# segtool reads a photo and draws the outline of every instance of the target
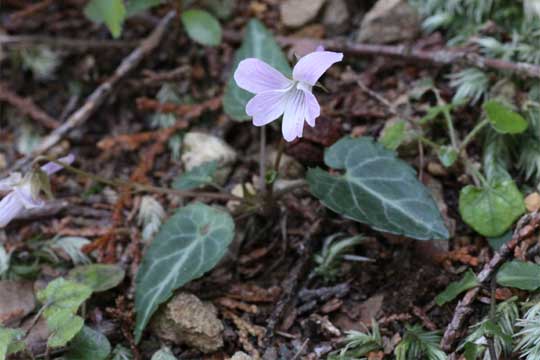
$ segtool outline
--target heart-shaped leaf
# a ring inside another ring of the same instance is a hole
[[[222,31],[220,23],[214,16],[207,12],[202,10],[193,9],[182,12],[181,20],[190,38],[203,45],[216,46],[220,44],[222,36]]]
[[[245,107],[247,103],[254,95],[238,87],[232,75],[233,75],[240,61],[247,58],[257,58],[267,63],[283,73],[288,77],[291,73],[291,69],[286,57],[272,35],[260,21],[253,19],[247,25],[242,45],[236,52],[230,78],[225,89],[223,100],[224,111],[232,118],[239,121],[249,120],[249,116],[245,112]]]
[[[528,125],[527,121],[519,114],[507,108],[506,106],[499,102],[494,100],[491,100],[484,103],[483,107],[492,126],[497,132],[505,134],[515,134],[524,132],[527,129]]]
[[[540,265],[534,263],[515,260],[505,263],[499,270],[496,277],[498,285],[516,288],[524,290],[534,291],[540,288]]]
[[[403,235],[421,240],[436,239],[447,239],[449,235],[436,205],[427,188],[418,181],[414,169],[396,157],[395,153],[386,149],[380,144],[375,142],[370,138],[357,138],[345,137],[325,151],[325,162],[329,167],[345,171],[344,175],[336,176],[317,168],[309,170],[307,177],[311,192],[322,201],[325,206],[347,217],[369,225],[377,230]]]
[[[58,278],[49,283],[45,289],[41,290],[37,293],[37,297],[44,307],[43,315],[47,322],[47,326],[51,334],[47,343],[49,347],[60,347],[64,346],[77,335],[84,325],[84,320],[80,317],[75,315],[79,307],[92,295],[92,289],[86,285],[71,281],[62,278]]]
[[[496,237],[501,235],[525,212],[525,208],[523,196],[512,180],[506,180],[501,182],[498,182],[480,187],[469,185],[463,188],[460,193],[459,202],[459,207],[460,213],[464,221],[480,234],[489,237]]]
[[[199,277],[214,267],[223,256],[234,235],[234,223],[230,215],[225,212],[200,203],[193,203],[177,211],[161,228],[155,239],[151,243],[144,257],[137,273],[135,307],[137,314],[135,332],[136,340],[139,341],[144,328],[159,305],[169,299],[174,290]]]

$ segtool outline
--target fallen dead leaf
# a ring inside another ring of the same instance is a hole
[[[0,324],[6,326],[18,325],[19,321],[34,310],[36,304],[36,300],[34,295],[32,283],[30,282],[14,281],[0,281]]]

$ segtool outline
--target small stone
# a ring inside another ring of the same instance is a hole
[[[378,0],[371,10],[367,13],[362,22],[357,38],[357,42],[374,43],[392,43],[401,41],[412,40],[419,34],[421,28],[420,23],[420,17],[414,8],[409,4],[407,0]]]
[[[36,305],[36,301],[33,290],[33,284],[29,282],[15,281],[0,281],[0,325],[7,326],[18,325],[19,321],[32,312]]]
[[[217,317],[217,310],[211,303],[203,302],[193,294],[182,292],[173,297],[166,305],[162,307],[154,317],[151,323],[151,328],[159,338],[170,341],[178,345],[184,344],[194,348],[204,353],[214,352],[223,346],[223,340],[222,333],[224,328],[222,323]]]
[[[198,132],[189,132],[184,137],[183,143],[184,151],[181,158],[184,163],[186,171],[188,171],[207,162],[217,160],[220,165],[228,165],[234,162],[237,157],[236,151],[221,139],[215,136]]]
[[[337,35],[342,33],[348,29],[349,12],[345,0],[329,0],[325,8],[323,19],[323,23],[328,34],[329,35]]]
[[[305,171],[304,167],[296,160],[290,156],[283,153],[282,152],[281,156],[279,168],[279,177],[286,179],[295,179],[303,176]],[[267,168],[272,169],[274,168],[278,152],[273,150],[268,153],[266,164],[267,162]]]
[[[431,175],[439,177],[443,177],[447,175],[448,175],[448,173],[444,167],[438,162],[430,161],[427,165],[427,170]]]
[[[529,212],[532,212],[540,210],[540,194],[537,192],[536,192],[529,194],[525,199],[525,203],[526,207]]]
[[[280,9],[281,19],[284,25],[294,28],[300,27],[304,25],[315,18],[324,4],[325,0],[286,0],[280,4]]]
[[[252,183],[245,183],[243,184],[236,184],[231,191],[231,194],[241,198],[244,198],[248,196],[253,196],[256,194],[256,190]],[[234,200],[229,200],[226,205],[228,209],[232,212],[234,212],[242,205],[240,201]]]
[[[253,358],[249,355],[241,351],[238,351],[232,356],[230,360],[252,360]]]

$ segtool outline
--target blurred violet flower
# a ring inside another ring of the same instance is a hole
[[[283,114],[282,131],[284,139],[289,142],[303,135],[304,121],[314,128],[315,120],[320,114],[320,106],[311,89],[329,67],[343,59],[343,53],[324,51],[323,47],[318,47],[316,51],[310,53],[299,59],[298,63],[294,66],[292,80],[288,78],[266,63],[256,58],[249,58],[241,61],[234,74],[234,79],[239,87],[256,95],[246,104],[246,113],[253,118],[253,125],[258,126],[263,126],[277,119]]]
[[[0,228],[7,226],[7,224],[20,215],[26,210],[43,207],[45,203],[39,196],[41,191],[49,191],[48,177],[64,168],[56,163],[49,162],[41,167],[39,171],[32,171],[23,178],[20,173],[13,173],[7,178],[0,181],[0,192],[9,192],[0,202]],[[74,156],[70,154],[67,156],[57,160],[64,163],[71,164],[74,160]]]

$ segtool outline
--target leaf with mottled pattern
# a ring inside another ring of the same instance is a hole
[[[224,255],[234,235],[234,222],[229,214],[221,210],[199,203],[193,203],[177,211],[162,227],[150,245],[142,261],[137,274],[136,285],[135,308],[137,315],[135,331],[136,341],[140,340],[142,332],[158,306],[169,299],[174,290],[199,277],[214,267]]]
[[[320,199],[325,206],[351,219],[367,224],[377,230],[407,236],[421,240],[436,239],[446,239],[450,236],[436,205],[428,189],[418,181],[414,169],[396,157],[395,153],[369,138],[357,138],[345,137],[326,150],[324,159],[327,166],[344,171],[343,175],[333,175],[319,168],[309,170],[307,177],[311,192]]]

